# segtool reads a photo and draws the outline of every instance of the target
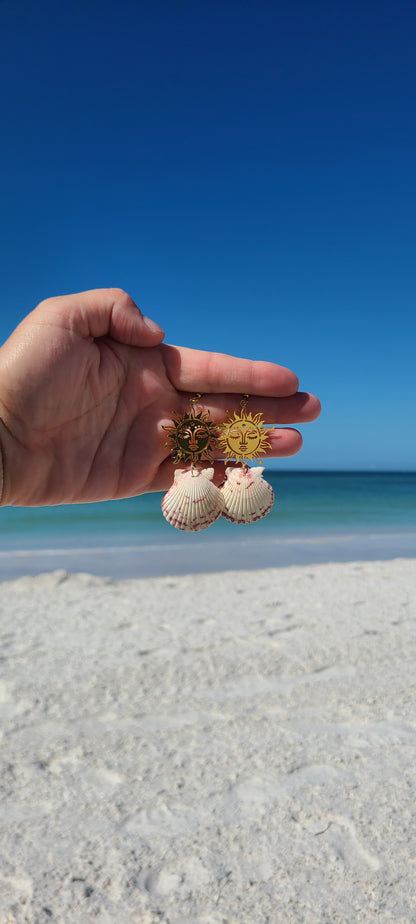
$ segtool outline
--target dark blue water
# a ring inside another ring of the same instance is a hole
[[[10,563],[13,559],[13,575],[24,572],[25,566],[42,558],[42,570],[50,570],[54,567],[100,572],[99,561],[103,562],[101,571],[112,574],[162,573],[170,562],[176,563],[174,570],[198,568],[209,559],[212,568],[247,566],[254,560],[258,564],[287,564],[313,560],[329,560],[356,557],[393,557],[404,554],[416,557],[416,472],[285,472],[269,471],[264,474],[272,484],[276,495],[274,507],[267,517],[249,526],[237,526],[221,518],[208,529],[196,534],[182,534],[165,522],[160,509],[161,493],[113,502],[44,508],[0,508],[0,579],[11,576]],[[16,560],[22,561],[20,569],[16,572]],[[138,572],[135,562],[141,562]]]

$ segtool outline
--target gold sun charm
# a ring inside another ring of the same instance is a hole
[[[244,407],[239,412],[235,412],[231,418],[230,414],[219,429],[218,438],[218,443],[226,458],[233,459],[237,462],[255,460],[261,462],[260,454],[272,446],[268,437],[274,428],[268,428],[264,426],[262,413],[258,413],[253,416],[251,412],[247,413]]]
[[[195,463],[204,460],[211,460],[217,435],[217,427],[209,417],[209,412],[205,411],[195,412],[193,407],[184,414],[177,413],[173,417],[171,426],[162,427],[168,432],[168,439],[165,445],[169,449],[174,463],[183,462]]]

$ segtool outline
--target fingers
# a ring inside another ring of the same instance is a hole
[[[251,397],[246,404],[246,412],[254,415],[259,412],[263,415],[264,423],[269,424],[305,423],[315,420],[320,414],[321,406],[318,398],[308,393],[302,392],[297,393],[286,397],[270,398]],[[213,423],[222,423],[227,415],[240,411],[240,399],[233,394],[217,395],[207,395],[202,395],[195,405],[197,411],[201,409],[208,410]],[[190,407],[189,401],[191,394],[179,395],[179,411],[184,414]]]
[[[163,344],[161,350],[167,373],[171,382],[177,390],[186,392],[247,394],[273,397],[291,395],[297,391],[299,384],[297,377],[290,369],[267,362],[253,361],[217,353],[200,351]]]
[[[270,436],[271,448],[262,454],[263,463],[269,458],[288,457],[297,453],[302,448],[302,436],[297,430],[289,429],[275,429]],[[168,457],[160,466],[154,480],[147,490],[152,491],[163,491],[168,489],[173,482],[175,470],[179,467],[190,468],[189,464],[175,465]],[[236,463],[227,461],[220,461],[219,453],[215,453],[215,462],[205,461],[197,464],[200,469],[214,465],[214,480],[217,485],[222,483],[225,477],[225,468]]]
[[[47,299],[36,309],[41,319],[53,324],[59,322],[69,329],[85,338],[97,338],[108,336],[121,343],[133,346],[149,347],[158,345],[164,339],[164,332],[156,323],[145,317],[130,296],[121,289],[110,288],[91,290],[71,295]]]

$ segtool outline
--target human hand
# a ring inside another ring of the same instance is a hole
[[[213,421],[219,424],[228,412],[238,409],[242,393],[252,395],[246,409],[262,413],[267,424],[311,421],[319,415],[320,406],[317,398],[297,391],[299,381],[289,369],[266,362],[259,362],[163,344],[164,331],[142,315],[130,297],[120,289],[105,289],[48,299],[27,316],[0,350],[0,446],[4,478],[1,504],[31,506],[100,501],[167,489],[173,481],[174,465],[170,458],[163,427],[170,424],[173,414],[189,410],[189,399],[196,393],[203,395],[197,405],[209,410]],[[303,440],[297,430],[281,427],[272,431],[267,456],[289,456],[299,451]],[[215,461],[215,479],[218,484],[224,479],[225,464]]]

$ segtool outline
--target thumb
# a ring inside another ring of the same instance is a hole
[[[162,342],[165,335],[163,330],[157,323],[143,315],[133,300],[123,290],[107,290],[107,292],[116,292],[117,296],[113,303],[109,333],[114,339],[126,344],[137,346],[156,346]]]
[[[164,332],[160,326],[143,315],[131,297],[121,289],[110,288],[91,290],[75,294],[48,299],[41,305],[43,312],[52,313],[55,321],[59,318],[67,327],[85,338],[96,338],[108,336],[121,343],[132,346],[151,347],[158,345],[164,338]]]

